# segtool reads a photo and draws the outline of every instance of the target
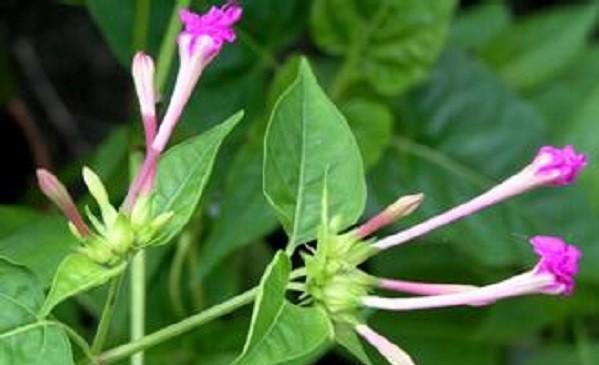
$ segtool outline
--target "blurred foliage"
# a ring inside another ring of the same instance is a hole
[[[510,300],[487,308],[438,310],[419,313],[376,313],[372,325],[402,345],[422,365],[508,365],[599,364],[599,253],[595,224],[599,218],[599,169],[595,157],[599,148],[599,50],[596,38],[598,5],[566,2],[539,10],[529,1],[530,11],[516,15],[508,3],[496,2],[457,7],[453,0],[244,0],[245,15],[239,28],[239,42],[227,47],[203,77],[187,109],[176,139],[183,139],[209,128],[242,108],[246,119],[223,145],[199,209],[191,215],[191,245],[177,244],[149,251],[149,328],[153,330],[222,300],[258,282],[275,248],[282,247],[280,228],[262,192],[263,144],[265,127],[278,96],[290,85],[301,62],[296,54],[306,54],[320,82],[347,119],[362,154],[367,175],[368,199],[366,216],[373,214],[402,194],[419,191],[427,195],[420,212],[394,229],[454,206],[514,172],[544,143],[573,144],[591,155],[591,162],[579,184],[561,191],[537,191],[427,236],[423,242],[380,255],[369,263],[369,271],[382,275],[408,279],[486,284],[528,266],[532,261],[526,238],[537,233],[562,235],[585,250],[577,293],[573,298],[527,298]],[[39,281],[37,292],[48,287],[55,269],[74,244],[62,222],[25,205],[0,208],[0,255],[29,268],[37,278],[23,273],[22,280]],[[146,30],[145,48],[156,57],[175,2],[171,0],[152,0],[147,17],[140,16],[137,0],[88,0],[74,3],[74,11],[88,11],[123,70],[128,70],[138,26]],[[243,310],[148,352],[148,364],[198,364],[263,363],[250,355],[252,343],[239,358],[252,313]],[[86,160],[105,178],[113,196],[123,196],[126,183],[127,141],[130,127],[114,129]],[[89,316],[97,317],[104,292],[100,289],[58,306],[57,316],[83,333],[89,333]],[[3,49],[0,53],[0,103],[6,104],[20,92],[10,59]],[[127,340],[127,295],[121,295],[110,345]],[[281,302],[286,319],[279,331],[292,331],[302,324],[302,310],[287,302]],[[322,353],[320,338],[306,330],[306,343],[319,350],[303,359],[306,364]],[[342,135],[322,133],[332,147]],[[82,165],[79,160],[64,168],[65,176]],[[206,10],[208,1],[193,1],[191,7]],[[63,339],[54,329],[46,334],[52,342]],[[334,361],[354,363],[353,358],[340,354]],[[325,332],[330,330],[324,320],[315,324]],[[167,79],[174,79],[175,61]],[[62,356],[59,346],[50,356]],[[10,264],[11,270],[24,270],[21,266]]]

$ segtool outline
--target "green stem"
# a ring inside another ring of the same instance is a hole
[[[168,78],[169,72],[173,61],[177,43],[176,42],[176,38],[180,28],[179,13],[180,9],[190,6],[191,0],[177,0],[169,21],[166,32],[162,41],[157,61],[156,78],[156,85],[159,92],[163,91],[164,86]]]
[[[132,341],[138,341],[144,337],[145,329],[146,290],[145,277],[145,251],[141,249],[132,260],[131,273],[131,332],[130,336]],[[140,352],[131,357],[131,365],[143,365],[144,361],[144,353]]]
[[[109,287],[107,296],[100,319],[96,333],[92,344],[91,351],[92,354],[97,354],[101,352],[109,331],[113,316],[117,301],[118,295],[124,275],[122,273],[112,280]]]
[[[138,340],[112,349],[100,355],[98,359],[100,363],[104,365],[114,363],[178,336],[215,319],[228,314],[239,308],[252,302],[255,298],[258,292],[258,288],[254,288],[243,293],[224,302],[174,324],[161,329]]]
[[[579,365],[591,365],[595,363],[593,360],[593,355],[591,351],[590,341],[585,327],[582,319],[577,319],[574,323],[574,331],[578,353],[579,361]]]
[[[355,70],[359,63],[361,57],[370,40],[372,33],[379,27],[380,23],[387,14],[388,10],[392,3],[392,1],[387,0],[381,2],[369,25],[364,25],[364,29],[350,46],[347,54],[340,69],[331,85],[330,92],[331,98],[336,101],[340,100],[347,89],[355,80]]]
[[[135,50],[139,50],[145,48],[147,37],[149,24],[150,12],[150,0],[136,0],[135,18],[132,39],[132,48]]]
[[[181,235],[177,243],[177,247],[169,275],[169,292],[171,303],[176,314],[184,317],[185,311],[185,306],[183,302],[181,286],[181,280],[183,269],[192,241],[193,233],[186,231],[181,234]]]

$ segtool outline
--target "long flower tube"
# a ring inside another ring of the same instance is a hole
[[[587,160],[586,155],[577,153],[572,146],[568,145],[562,149],[549,146],[545,146],[540,149],[532,162],[521,171],[479,196],[428,220],[396,234],[383,238],[374,244],[376,248],[382,250],[405,243],[443,226],[456,221],[493,205],[541,186],[563,186],[574,182],[579,172],[586,166]]]
[[[416,310],[465,305],[478,306],[484,303],[492,303],[498,300],[511,297],[536,294],[571,295],[574,288],[574,278],[578,271],[578,265],[581,255],[580,251],[575,246],[567,244],[560,237],[540,236],[535,236],[530,241],[540,258],[538,264],[531,270],[495,284],[488,285],[474,289],[451,293],[417,298],[388,298],[376,296],[367,296],[362,298],[361,303],[367,307],[398,311]]]
[[[151,136],[153,140],[146,139],[146,155],[138,173],[130,187],[122,207],[124,212],[131,212],[140,193],[148,194],[152,187],[159,159],[181,117],[183,110],[189,99],[203,71],[220,52],[224,44],[233,42],[237,37],[232,27],[241,17],[243,11],[239,5],[232,1],[221,7],[212,7],[206,14],[200,15],[186,9],[181,10],[180,17],[184,27],[178,38],[180,66],[171,99],[157,132],[150,133],[146,132],[146,137]],[[144,105],[149,104],[142,99],[149,99],[147,88],[140,87],[142,92],[138,92],[143,115]],[[139,83],[147,86],[147,82]]]

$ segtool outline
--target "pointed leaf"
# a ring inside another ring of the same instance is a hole
[[[366,192],[363,165],[357,144],[344,118],[320,88],[306,60],[301,60],[297,78],[281,96],[273,111],[265,138],[264,175],[264,191],[290,238],[290,249],[313,239],[320,221],[321,201],[325,173],[328,173],[329,206],[331,216],[340,216],[341,230],[355,223],[362,213],[365,204]]]
[[[333,335],[332,326],[326,314],[322,309],[314,307],[304,308],[296,306],[286,301],[285,294],[291,268],[289,257],[280,251],[267,269],[261,281],[258,297],[255,303],[249,333],[243,350],[234,365],[269,365],[298,362],[316,357],[328,346]]]
[[[311,21],[313,37],[318,45],[329,53],[346,56],[354,66],[347,76],[354,80],[366,79],[379,93],[390,95],[399,93],[423,78],[436,59],[443,45],[455,3],[454,0],[407,0],[402,1],[388,0],[316,0],[313,4]]]
[[[24,267],[0,258],[0,314],[0,364],[55,365],[69,365],[73,364],[70,344],[64,331],[51,322],[39,320],[37,315],[43,300],[42,289],[36,277]]]
[[[173,211],[174,215],[163,230],[159,237],[152,241],[149,245],[158,245],[168,243],[187,223],[196,209],[212,171],[216,156],[224,139],[240,121],[243,116],[243,112],[239,112],[220,124],[201,135],[190,139],[177,145],[170,149],[160,162],[158,169],[157,183],[155,188],[154,209],[154,215]]]
[[[126,266],[126,262],[111,268],[100,265],[96,263],[86,256],[82,254],[75,253],[66,257],[60,265],[56,273],[50,290],[40,312],[40,317],[46,317],[57,304],[72,296],[83,292],[90,289],[104,284],[113,277],[121,273]]]

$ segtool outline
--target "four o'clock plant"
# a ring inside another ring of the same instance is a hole
[[[462,219],[506,200],[537,188],[572,184],[586,164],[586,156],[576,152],[572,146],[561,148],[546,146],[541,148],[531,162],[521,170],[494,187],[469,201],[393,235],[378,239],[372,236],[380,229],[414,212],[423,202],[425,194],[419,193],[402,197],[365,223],[345,232],[341,232],[340,216],[329,216],[326,186],[324,190],[322,216],[316,239],[316,248],[301,254],[306,267],[297,269],[294,279],[305,280],[300,285],[290,284],[289,288],[299,288],[301,305],[319,307],[334,322],[349,326],[393,365],[415,364],[409,354],[367,325],[363,309],[403,311],[456,306],[487,306],[506,298],[538,294],[570,296],[573,292],[581,251],[560,237],[537,235],[528,240],[539,258],[537,264],[527,271],[501,281],[482,286],[459,283],[432,283],[376,277],[361,270],[359,266],[373,256],[421,237],[434,230]],[[236,37],[233,27],[242,17],[242,8],[234,1],[220,7],[213,7],[205,14],[200,15],[184,9],[179,13],[183,28],[177,39],[180,64],[170,101],[161,119],[156,108],[158,92],[155,87],[153,58],[140,51],[134,56],[131,70],[144,129],[145,151],[143,162],[129,187],[124,202],[118,207],[113,205],[100,178],[88,167],[83,168],[83,180],[98,206],[100,215],[96,216],[87,208],[83,217],[67,190],[54,175],[43,169],[37,171],[38,182],[43,193],[55,203],[68,220],[71,231],[81,244],[75,253],[102,268],[123,268],[136,252],[150,245],[176,216],[172,210],[156,214],[154,208],[159,162],[203,71],[218,55],[225,44],[233,42]],[[215,313],[223,314],[253,299],[255,291],[251,291],[218,306],[211,312],[180,323],[106,355],[102,361],[117,359],[124,354],[131,354],[160,339],[166,339],[183,332],[196,323],[204,323],[206,317]],[[41,316],[46,316],[59,301],[79,291],[64,291],[61,281],[64,276],[58,275],[49,297],[57,287],[57,296],[44,306]],[[414,295],[408,298],[375,295],[375,289]],[[87,273],[75,273],[67,280],[88,280]],[[80,291],[104,283],[98,282],[80,284]]]
[[[415,363],[408,354],[366,324],[360,309],[365,308],[395,311],[403,311],[456,306],[485,306],[505,298],[536,294],[563,295],[572,295],[581,253],[577,247],[567,243],[559,237],[537,235],[528,240],[539,259],[538,263],[530,270],[499,282],[480,287],[464,284],[430,283],[373,277],[357,267],[369,258],[386,250],[412,241],[432,231],[515,196],[540,187],[563,186],[573,183],[587,162],[586,156],[575,151],[569,144],[562,149],[550,146],[542,147],[530,164],[511,177],[471,200],[398,233],[378,239],[368,237],[376,230],[414,211],[423,200],[423,194],[418,194],[402,197],[379,214],[357,228],[344,233],[337,233],[337,218],[329,219],[325,209],[315,251],[304,255],[307,273],[303,298],[308,303],[312,303],[324,307],[334,321],[349,324],[367,342],[373,346],[393,365],[409,365]],[[373,288],[415,295],[411,298],[370,295]],[[328,205],[325,198],[322,206]]]

